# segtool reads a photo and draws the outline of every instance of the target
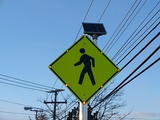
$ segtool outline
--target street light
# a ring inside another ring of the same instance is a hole
[[[31,107],[24,107],[24,110],[31,110],[33,108]]]
[[[43,110],[39,108],[31,107],[24,107],[24,110],[28,111],[26,110],[28,110],[36,112],[35,119],[38,120],[38,116],[37,113],[39,112],[43,112]]]

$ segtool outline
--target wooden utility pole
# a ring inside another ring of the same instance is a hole
[[[60,104],[61,103],[62,104],[66,103],[64,104],[68,103],[66,101],[64,102],[57,102],[57,98],[58,92],[64,91],[64,89],[58,89],[50,91],[47,93],[54,93],[55,97],[54,96],[54,101],[49,101],[51,102],[44,101],[44,104],[54,104],[53,113],[53,120],[56,120],[56,107],[57,103]]]

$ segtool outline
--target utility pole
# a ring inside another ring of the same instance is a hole
[[[66,101],[64,102],[57,102],[57,98],[58,92],[64,91],[64,89],[58,89],[50,91],[47,93],[54,93],[55,97],[54,96],[54,101],[49,101],[51,102],[44,101],[44,104],[54,104],[53,113],[53,120],[56,120],[56,105],[58,104],[62,104],[66,103],[64,104],[68,103]]]
[[[84,30],[84,34],[87,34],[91,36],[95,45],[97,45],[97,41],[99,36],[107,34],[107,33],[102,23],[82,23],[83,28]],[[83,105],[80,101],[79,114],[79,120],[88,120],[88,107],[87,109],[88,105],[88,104]]]

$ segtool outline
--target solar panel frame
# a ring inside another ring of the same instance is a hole
[[[92,36],[95,35],[99,36],[107,34],[106,30],[105,29],[105,28],[102,23],[84,23],[83,21],[82,25],[84,30],[84,34],[87,34]]]

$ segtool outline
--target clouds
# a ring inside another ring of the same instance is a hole
[[[136,113],[132,113],[128,116],[132,118],[149,118],[156,119],[160,119],[160,113],[156,113],[146,112],[134,112]]]

